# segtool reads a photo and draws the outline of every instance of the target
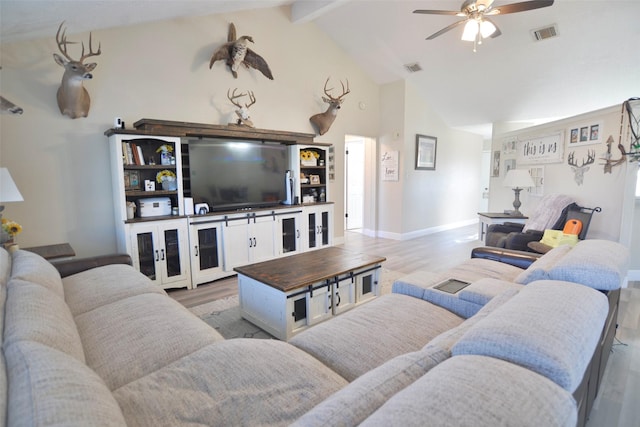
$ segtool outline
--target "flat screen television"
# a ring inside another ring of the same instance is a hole
[[[191,195],[196,203],[206,202],[212,211],[228,210],[271,206],[279,204],[285,199],[285,174],[289,166],[289,151],[287,145],[271,142],[217,138],[189,140],[189,170]]]

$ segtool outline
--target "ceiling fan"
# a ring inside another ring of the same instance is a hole
[[[465,0],[462,5],[460,11],[430,10],[414,10],[414,13],[420,14],[451,15],[467,18],[454,23],[446,27],[427,37],[427,40],[431,40],[465,23],[462,40],[474,42],[474,53],[476,50],[476,44],[481,44],[483,38],[489,37],[494,38],[500,36],[501,32],[492,20],[487,17],[520,12],[547,7],[553,5],[554,0],[537,0],[514,3],[496,7],[492,6],[494,0]]]

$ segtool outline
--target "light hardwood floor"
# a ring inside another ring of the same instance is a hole
[[[586,427],[640,427],[640,282],[631,282],[628,287],[622,290],[618,323],[617,339],[609,359],[601,387]],[[477,238],[477,226],[473,225],[404,241],[368,237],[356,232],[346,232],[344,242],[341,246],[349,250],[387,257],[382,266],[390,270],[408,274],[419,270],[434,272],[444,271],[469,258],[472,248],[483,245]],[[233,277],[200,286],[194,290],[171,290],[169,294],[188,308],[237,294],[237,278]]]

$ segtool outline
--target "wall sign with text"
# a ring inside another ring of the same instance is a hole
[[[518,139],[517,150],[517,163],[520,164],[559,163],[563,162],[564,146],[564,132],[559,132],[543,136],[523,139]]]

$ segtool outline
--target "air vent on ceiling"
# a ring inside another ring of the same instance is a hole
[[[407,71],[411,73],[413,73],[418,72],[422,70],[422,68],[419,63],[412,63],[408,64],[405,64],[404,66]]]
[[[541,28],[533,30],[531,32],[534,38],[534,40],[539,41],[555,37],[558,35],[557,25],[553,24],[548,26]]]

